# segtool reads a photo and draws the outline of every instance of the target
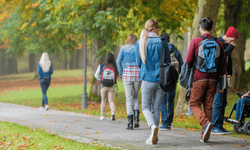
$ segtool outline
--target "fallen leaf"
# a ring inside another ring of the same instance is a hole
[[[215,138],[215,140],[220,140],[217,138]]]
[[[172,129],[171,127],[171,131],[174,131],[173,127]]]
[[[231,146],[239,146],[235,144],[234,144]]]
[[[197,131],[197,129],[193,128],[188,128],[188,131]]]
[[[176,146],[178,145],[173,145]]]
[[[52,121],[48,121],[51,122],[57,122],[53,120],[50,120]]]
[[[179,134],[183,134],[187,132],[182,131],[184,132],[178,132]]]
[[[99,134],[99,132],[95,132],[95,134]]]
[[[43,129],[45,130],[47,128],[44,127]]]
[[[69,126],[64,126],[67,128]]]
[[[52,116],[52,114],[45,114],[45,116]]]
[[[250,142],[250,141],[246,140],[244,141],[249,142]]]
[[[245,145],[241,145],[241,147],[245,147]]]
[[[86,127],[86,129],[92,129],[90,127]]]
[[[215,145],[208,145],[212,147],[213,146]]]
[[[86,133],[83,135],[90,135],[90,133]]]

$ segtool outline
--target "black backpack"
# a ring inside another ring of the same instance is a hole
[[[100,83],[104,86],[109,87],[113,87],[113,86],[115,83],[116,82],[115,71],[114,67],[110,65],[107,66],[103,64],[100,64],[100,68],[101,76]]]
[[[160,69],[159,80],[159,84],[163,91],[167,92],[171,92],[176,90],[176,87],[179,75],[178,72],[174,66],[169,63],[166,62],[166,46],[164,42],[166,40],[163,38],[161,38],[161,52]]]

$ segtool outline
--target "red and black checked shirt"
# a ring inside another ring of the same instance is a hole
[[[123,73],[122,75],[123,81],[139,81],[139,71],[140,71],[138,67],[136,66],[128,66],[125,68],[123,68]]]

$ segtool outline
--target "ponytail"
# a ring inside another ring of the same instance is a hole
[[[146,44],[147,40],[147,32],[149,32],[145,29],[143,29],[140,35],[139,47],[139,51],[141,59],[144,64],[146,64],[146,50],[147,42]]]

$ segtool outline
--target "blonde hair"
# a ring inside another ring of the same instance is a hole
[[[129,34],[126,41],[126,44],[134,44],[135,45],[137,40],[138,40],[136,35],[134,34]]]
[[[44,52],[42,55],[40,60],[39,63],[43,71],[44,72],[48,72],[51,66],[51,62],[49,58],[49,56],[47,52]]]
[[[146,54],[147,38],[147,33],[152,31],[154,28],[159,26],[159,22],[157,20],[151,19],[149,20],[147,20],[145,24],[145,29],[142,30],[140,36],[139,48],[140,56],[144,64],[146,63]]]

